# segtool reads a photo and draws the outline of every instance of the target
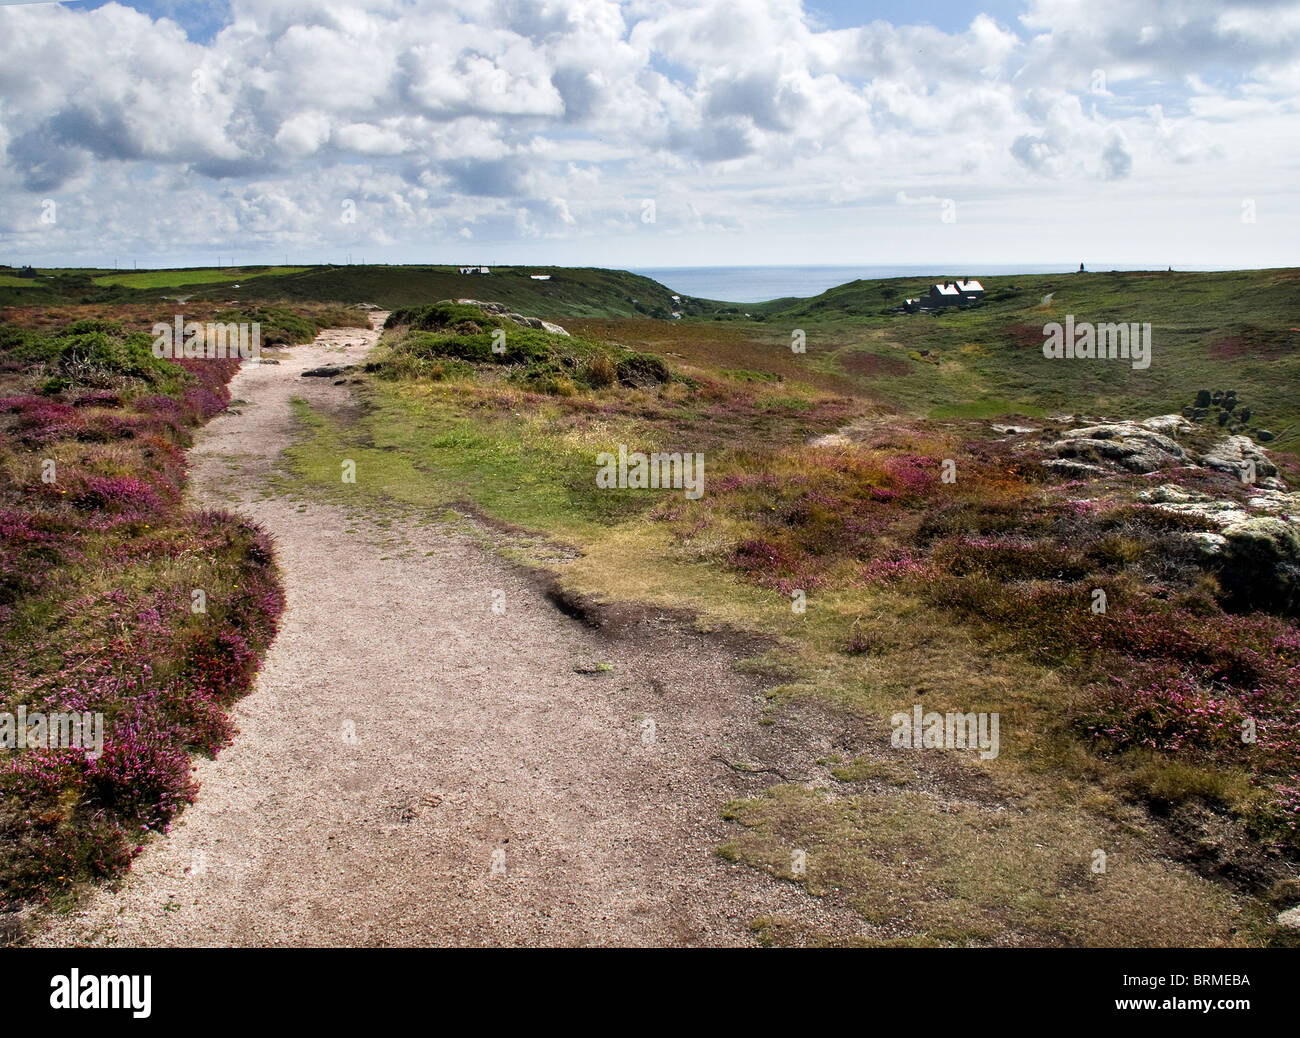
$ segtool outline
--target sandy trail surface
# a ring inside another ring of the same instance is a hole
[[[846,917],[797,886],[719,859],[714,849],[730,835],[719,809],[728,798],[756,792],[775,777],[740,774],[727,763],[753,758],[755,734],[763,697],[756,683],[733,670],[734,651],[652,614],[615,639],[562,614],[521,572],[445,526],[354,521],[344,508],[268,493],[281,451],[297,434],[290,403],[296,395],[341,414],[351,407],[352,386],[300,375],[322,364],[359,363],[378,338],[373,330],[333,329],[272,365],[245,365],[231,387],[237,403],[203,429],[190,456],[195,504],[232,509],[261,522],[276,538],[289,606],[254,689],[234,710],[240,734],[216,759],[195,762],[201,791],[167,836],[151,839],[121,882],[94,889],[68,914],[46,918],[30,941],[44,946],[749,944],[757,915],[793,917],[822,930],[843,930]]]

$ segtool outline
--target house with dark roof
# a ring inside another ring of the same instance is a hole
[[[985,290],[979,281],[967,279],[951,282],[937,283],[931,286],[928,294],[917,298],[906,299],[903,309],[908,312],[929,311],[966,306],[980,301],[984,296]]]

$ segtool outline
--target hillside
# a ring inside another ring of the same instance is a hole
[[[644,317],[668,319],[675,308],[671,290],[655,281],[623,271],[594,268],[497,267],[488,275],[461,275],[455,266],[359,266],[254,267],[152,271],[60,270],[16,270],[0,267],[0,307],[89,303],[111,304],[158,300],[161,295],[215,301],[366,302],[390,309],[453,298],[480,298],[503,302],[513,308],[547,317]],[[691,299],[681,304],[686,315],[712,313],[718,304]],[[533,280],[533,275],[550,276],[548,281]]]
[[[1300,375],[1300,269],[1225,272],[1125,272],[981,278],[988,298],[976,307],[934,314],[892,312],[906,298],[924,293],[928,282],[915,278],[851,282],[809,299],[748,305],[752,320],[716,313],[705,323],[684,320],[679,327],[582,322],[584,333],[619,334],[631,345],[678,354],[688,363],[748,370],[863,396],[901,413],[933,417],[1040,417],[1061,412],[1116,416],[1176,413],[1193,404],[1199,391],[1236,389],[1254,424],[1275,434],[1274,446],[1290,453],[1300,448],[1300,407],[1291,389]],[[1123,361],[1044,358],[1044,327],[1072,315],[1077,322],[1151,324],[1152,354],[1149,367],[1140,370]],[[796,330],[805,333],[806,353],[796,354],[789,348]]]
[[[180,296],[193,309],[225,302],[369,302],[391,310],[454,298],[493,300],[521,312],[569,323],[575,331],[674,356],[687,363],[783,378],[870,399],[903,413],[933,417],[1034,417],[1074,410],[1109,416],[1179,412],[1202,390],[1234,389],[1258,428],[1266,428],[1284,452],[1300,450],[1300,406],[1287,388],[1299,374],[1300,269],[1221,272],[1117,272],[983,277],[988,297],[976,308],[939,314],[894,313],[905,298],[925,292],[925,279],[903,278],[852,281],[814,297],[744,305],[690,298],[680,301],[681,320],[669,320],[674,304],[669,288],[642,276],[597,268],[495,267],[489,276],[465,275],[447,266],[323,266],[140,271],[0,271],[0,307],[37,309],[73,303],[104,307],[153,305]],[[1114,321],[1152,325],[1152,362],[1144,371],[1111,361],[1053,361],[1042,357],[1043,326],[1069,317],[1095,323]],[[807,337],[807,352],[795,355],[789,347],[797,330]]]

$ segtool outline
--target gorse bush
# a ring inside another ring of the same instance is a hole
[[[126,333],[118,323],[101,321],[80,321],[57,334],[10,330],[0,338],[0,349],[14,368],[20,369],[35,364],[42,364],[57,374],[50,388],[62,390],[77,384],[94,385],[103,380],[134,381],[153,386],[164,386],[177,382],[177,369],[152,354],[153,339],[145,332]]]
[[[619,360],[616,370],[619,381],[628,386],[658,385],[670,380],[671,374],[662,358],[652,354],[642,353],[634,353]]]
[[[612,386],[618,378],[617,368],[610,358],[602,354],[592,358],[585,371],[583,380],[594,389],[603,389]]]
[[[385,325],[388,329],[408,326],[414,330],[441,331],[461,325],[475,324],[481,327],[500,327],[503,323],[499,318],[486,314],[480,307],[470,304],[444,302],[426,306],[397,309],[390,313]],[[511,322],[504,322],[513,327],[518,327]]]
[[[443,303],[400,310],[389,315],[382,359],[376,362],[382,378],[463,378],[501,368],[512,382],[549,395],[569,398],[580,392],[608,389],[618,383],[628,386],[658,386],[671,380],[671,373],[661,358],[648,354],[629,354],[610,344],[551,332],[504,319],[469,304]]]

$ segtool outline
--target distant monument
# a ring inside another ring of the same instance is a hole
[[[1078,273],[1082,273],[1086,272],[1085,267],[1083,262],[1081,262],[1079,268]]]

